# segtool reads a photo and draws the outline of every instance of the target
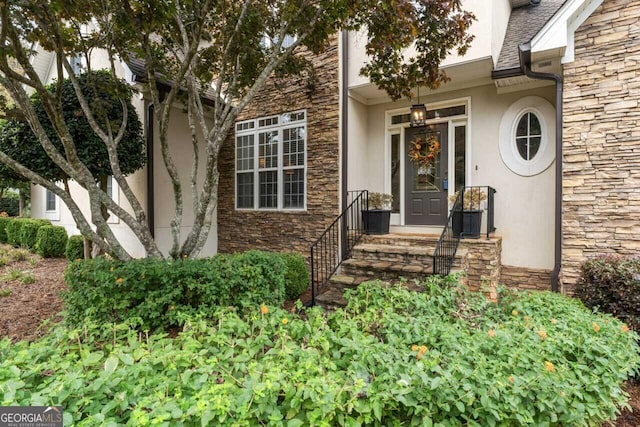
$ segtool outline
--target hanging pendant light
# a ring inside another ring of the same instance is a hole
[[[419,85],[418,88],[418,104],[411,105],[410,114],[410,127],[420,127],[425,126],[427,111],[425,104],[420,104]]]

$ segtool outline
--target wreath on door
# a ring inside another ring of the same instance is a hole
[[[410,141],[409,153],[409,158],[411,162],[419,166],[430,167],[435,160],[440,150],[440,143],[436,137],[432,134],[430,135],[419,135]],[[427,146],[426,152],[423,153],[423,147]]]

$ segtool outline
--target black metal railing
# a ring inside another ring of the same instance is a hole
[[[364,233],[364,229],[361,211],[368,209],[368,190],[348,192],[347,207],[325,230],[310,248],[311,298],[310,304],[315,306],[315,300],[320,291],[325,287],[331,277],[337,270],[343,261],[349,258],[352,250]]]
[[[491,233],[495,232],[494,210],[495,206],[494,201],[496,190],[489,186],[472,186],[462,188],[457,191],[455,200],[448,217],[446,225],[437,243],[433,258],[433,274],[444,275],[449,274],[453,265],[460,238],[478,238],[484,234],[488,240]],[[483,216],[486,211],[486,218],[483,222]]]
[[[462,199],[464,192],[459,191],[456,197],[448,217],[446,226],[445,226],[436,246],[433,257],[433,274],[445,276],[451,271],[460,239],[460,232],[462,225],[462,216],[455,213],[462,211]]]

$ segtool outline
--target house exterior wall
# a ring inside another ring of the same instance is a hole
[[[511,8],[509,0],[462,0],[462,9],[473,13],[476,19],[471,25],[469,33],[475,37],[470,47],[463,57],[453,52],[445,58],[440,66],[445,67],[489,57],[493,58],[495,64],[498,58],[510,16]],[[348,71],[349,87],[353,87],[370,84],[368,78],[360,75],[360,69],[367,61],[367,56],[365,50],[366,32],[349,32],[349,58]],[[415,48],[411,47],[406,50],[405,57],[415,56]]]
[[[606,0],[575,32],[575,61],[565,65],[563,168],[563,236],[562,285],[565,292],[572,293],[580,273],[579,269],[582,262],[599,254],[637,255],[640,245],[640,139],[640,65],[640,2],[629,0]]]
[[[237,121],[251,119],[303,109],[307,111],[307,154],[306,211],[294,211],[237,210],[235,198],[235,134],[230,135],[221,152],[219,164],[220,174],[218,216],[218,248],[220,252],[233,252],[255,249],[282,251],[296,251],[308,256],[310,246],[339,213],[340,158],[339,119],[338,41],[336,36],[324,54],[309,57],[316,67],[316,79],[314,91],[307,90],[307,80],[303,78],[284,81],[270,80],[267,85],[243,111]]]
[[[420,101],[429,104],[470,98],[470,107],[467,132],[467,185],[492,186],[497,190],[495,197],[495,214],[496,234],[502,237],[502,265],[551,270],[554,264],[553,252],[554,236],[554,210],[555,196],[554,192],[555,172],[552,164],[539,174],[527,177],[518,175],[509,169],[502,160],[499,148],[501,118],[514,102],[533,94],[554,104],[555,90],[553,86],[524,91],[498,94],[494,84],[475,88],[423,96]],[[378,192],[390,192],[383,172],[389,163],[385,156],[385,145],[389,143],[386,137],[387,127],[385,117],[387,111],[410,107],[410,102],[406,101],[376,105],[367,107],[351,99],[350,119],[349,162],[348,182],[349,190],[367,189]],[[405,227],[404,232],[411,232],[411,227]]]

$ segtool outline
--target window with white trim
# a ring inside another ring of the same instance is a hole
[[[306,208],[306,133],[307,129],[306,111],[297,111],[276,116],[263,117],[252,120],[236,123],[236,209],[273,210],[301,210]]]
[[[45,210],[48,212],[53,212],[57,210],[57,202],[55,193],[48,189],[46,189],[46,205]]]

